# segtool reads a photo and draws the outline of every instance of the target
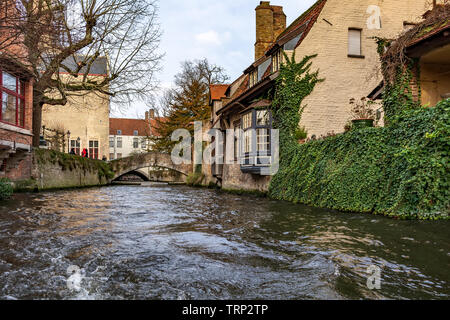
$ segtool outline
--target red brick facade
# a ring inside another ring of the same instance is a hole
[[[26,51],[20,45],[15,44],[2,49],[0,53],[0,98],[1,102],[0,113],[0,177],[5,177],[15,181],[20,180],[29,179],[31,175],[31,170],[32,158],[31,154],[32,136],[32,113],[33,91],[33,78],[29,71],[23,66],[24,58],[22,54]],[[0,32],[4,37],[6,32],[0,24]],[[14,3],[12,2],[11,8],[14,9]],[[8,11],[11,15],[14,11]],[[2,10],[1,15],[5,14]]]

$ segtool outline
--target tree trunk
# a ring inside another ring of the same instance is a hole
[[[38,148],[40,143],[40,139],[42,122],[42,110],[43,104],[41,101],[39,93],[38,95],[33,95],[33,124],[32,129],[33,127],[33,146],[34,148]]]

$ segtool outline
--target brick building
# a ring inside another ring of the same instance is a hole
[[[0,177],[5,177],[13,180],[19,180],[28,179],[31,175],[31,168],[32,158],[31,154],[32,144],[32,114],[33,92],[33,78],[32,74],[26,66],[24,57],[26,52],[20,44],[8,43],[8,30],[0,21],[0,43],[2,43],[2,50],[0,50],[0,101],[1,105],[0,110]],[[13,15],[15,11],[14,3],[10,1],[3,1],[0,10],[0,20],[7,15]]]
[[[382,80],[380,64],[375,37],[393,39],[421,20],[421,16],[432,4],[427,0],[386,0],[382,1],[364,0],[318,0],[315,4],[286,27],[286,19],[282,7],[271,5],[269,1],[261,1],[256,8],[256,27],[255,62],[246,68],[243,74],[229,86],[219,101],[212,101],[213,112],[211,124],[223,130],[236,129],[244,135],[237,139],[240,144],[235,150],[235,158],[241,160],[239,164],[226,164],[216,175],[224,188],[235,189],[248,189],[266,191],[271,177],[261,175],[261,170],[270,165],[266,161],[270,140],[271,117],[270,110],[271,101],[266,98],[274,85],[284,58],[283,51],[290,57],[294,55],[297,62],[301,61],[305,56],[318,54],[312,61],[312,70],[319,70],[319,76],[326,80],[316,85],[313,93],[304,100],[306,106],[299,125],[305,127],[310,137],[343,132],[346,124],[351,118],[350,98],[366,97]]]

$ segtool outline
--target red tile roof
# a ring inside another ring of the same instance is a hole
[[[138,132],[138,136],[151,136],[149,135],[159,136],[158,129],[158,120],[163,122],[166,118],[151,119],[150,124],[144,119],[136,119],[114,118],[110,118],[110,135],[117,135],[117,131],[121,130],[123,136],[134,136],[134,131],[137,130]]]
[[[225,93],[229,86],[228,84],[216,84],[214,85],[210,85],[211,100],[213,101],[217,100],[221,100],[221,98],[225,97]]]

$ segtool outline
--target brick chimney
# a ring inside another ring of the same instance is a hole
[[[154,119],[155,117],[155,109],[150,109],[148,113],[149,115],[149,119]]]
[[[270,1],[260,1],[260,5],[256,7],[256,32],[255,55],[255,61],[262,57],[267,49],[273,44],[276,39],[286,28],[286,17],[281,6],[274,6],[270,5]]]

